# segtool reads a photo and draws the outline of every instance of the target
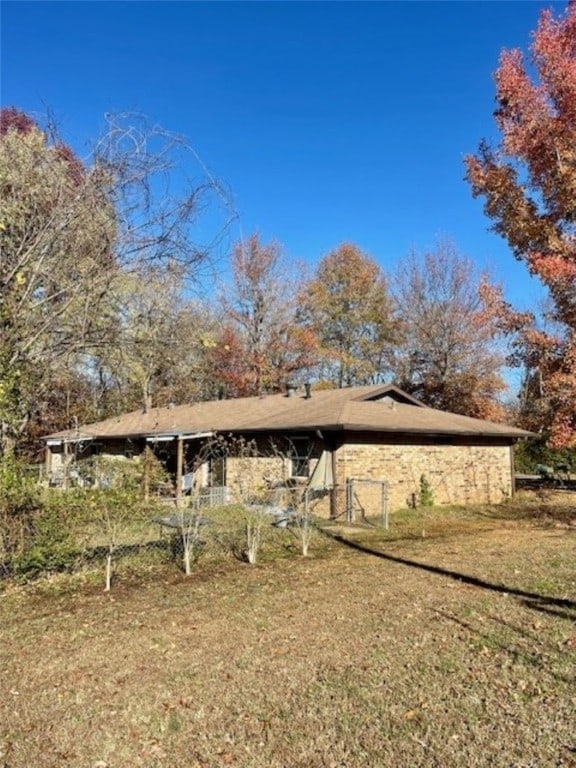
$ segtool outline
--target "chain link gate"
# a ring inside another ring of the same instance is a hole
[[[379,480],[371,480],[352,478],[346,478],[346,519],[348,523],[354,522],[358,512],[362,521],[374,523],[375,517],[386,530],[389,526],[389,497],[387,481]]]

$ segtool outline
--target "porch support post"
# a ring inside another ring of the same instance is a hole
[[[330,492],[330,519],[336,519],[339,515],[339,480],[337,472],[337,459],[336,455],[338,446],[335,440],[334,443],[328,448],[331,450],[332,472],[332,477],[333,487]]]
[[[147,503],[150,497],[150,473],[152,457],[152,451],[146,443],[144,449],[142,456],[143,466],[143,491],[144,499]]]
[[[516,477],[515,458],[514,445],[513,443],[509,446],[510,460],[511,482],[511,496],[514,497],[516,493]]]
[[[49,481],[51,474],[52,452],[50,446],[46,445],[45,450],[45,464],[44,468],[46,481]]]
[[[69,446],[68,441],[64,438],[63,445],[63,472],[62,487],[65,491],[69,486]]]
[[[176,506],[180,506],[182,499],[182,488],[183,466],[183,440],[182,436],[177,436],[177,443],[176,466]]]

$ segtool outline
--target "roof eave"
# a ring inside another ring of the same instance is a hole
[[[524,438],[534,437],[535,433],[524,431],[518,431],[510,432],[471,430],[441,429],[438,428],[430,429],[424,427],[402,428],[347,423],[342,424],[340,428],[346,431],[355,431],[382,432],[400,434],[414,434],[434,436],[444,436],[448,435],[474,437],[502,437],[515,438],[519,439]]]

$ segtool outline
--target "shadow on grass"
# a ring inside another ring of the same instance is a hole
[[[565,619],[576,623],[576,609],[574,608],[570,609],[570,605],[566,610],[558,609],[554,604],[550,604],[550,598],[545,598],[542,600],[537,600],[521,599],[521,603],[527,608],[554,616],[558,618]]]
[[[340,535],[324,530],[326,535],[347,547],[388,561],[397,563],[438,575],[444,576],[453,580],[483,589],[515,596],[523,599],[522,602],[533,609],[552,612],[551,607],[572,610],[576,610],[576,601],[563,598],[557,598],[536,593],[526,591],[500,584],[496,584],[476,577],[440,567],[423,563],[383,552],[349,540]],[[574,616],[567,615],[566,617],[574,620]],[[554,612],[559,616],[563,617],[560,612]]]
[[[573,674],[568,676],[561,670],[554,669],[554,665],[551,664],[551,657],[562,658],[563,652],[550,643],[546,643],[548,649],[546,653],[537,645],[534,649],[526,646],[526,642],[534,644],[534,638],[523,629],[499,618],[492,616],[486,617],[512,632],[513,636],[518,635],[523,638],[524,646],[513,639],[499,638],[485,629],[480,629],[469,622],[444,610],[433,610],[436,614],[458,625],[477,638],[486,648],[495,647],[509,656],[516,661],[520,661],[550,676],[559,682],[573,684],[574,680]]]

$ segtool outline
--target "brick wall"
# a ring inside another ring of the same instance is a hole
[[[453,504],[498,503],[512,494],[511,447],[505,444],[481,446],[466,443],[438,445],[431,439],[423,437],[422,444],[413,444],[408,440],[391,443],[383,438],[376,444],[372,433],[369,444],[367,436],[356,436],[354,442],[348,442],[336,449],[337,514],[344,515],[346,503],[345,485],[348,478],[387,481],[389,511],[404,508],[418,498],[421,475],[425,476],[431,488],[435,505]],[[236,499],[244,498],[250,485],[261,496],[265,485],[264,480],[279,484],[285,483],[290,472],[287,457],[260,455],[256,457],[227,457],[227,483]],[[360,484],[355,485],[356,496],[355,505],[358,514],[363,508],[367,517],[380,514],[382,507],[382,488],[378,485]],[[327,518],[331,513],[329,495],[310,500],[313,513]],[[311,472],[317,459],[311,459]],[[277,504],[288,501],[276,499]]]
[[[264,502],[279,506],[295,505],[301,501],[307,482],[306,478],[290,479],[290,461],[287,457],[273,456],[261,456],[240,458],[231,456],[226,460],[226,475],[231,501],[240,502],[248,500],[254,495]],[[310,459],[311,473],[318,459]]]
[[[254,496],[274,504],[285,505],[291,503],[293,494],[291,490],[286,493],[282,493],[276,489],[287,484],[301,486],[300,481],[291,480],[291,461],[290,457],[293,447],[293,442],[283,434],[269,436],[265,435],[258,438],[247,436],[239,441],[232,441],[229,446],[229,453],[226,458],[226,484],[229,489],[231,500],[240,502]],[[314,468],[322,449],[314,435],[308,435],[309,441],[307,449],[310,460],[310,472]]]
[[[511,447],[507,445],[489,446],[467,445],[434,445],[386,444],[370,445],[357,442],[344,444],[338,449],[336,458],[338,483],[340,487],[340,508],[345,502],[344,486],[347,478],[382,480],[387,480],[390,511],[408,506],[418,496],[421,475],[425,476],[430,486],[435,504],[497,503],[512,494]],[[367,508],[366,514],[379,514],[381,489],[377,486],[360,486],[361,497],[358,503]]]
[[[226,460],[226,483],[230,491],[231,501],[240,503],[248,501],[252,496],[265,497],[267,494],[265,490],[270,484],[281,484],[285,483],[287,475],[286,461],[279,457],[262,456],[240,457],[229,456]]]
[[[452,444],[438,444],[438,439],[424,436],[416,438],[419,444],[414,444],[414,436],[388,438],[370,433],[356,433],[347,437],[347,442],[336,449],[336,486],[337,514],[344,514],[346,501],[345,486],[348,478],[388,481],[389,511],[405,507],[418,495],[421,475],[425,476],[430,485],[435,504],[497,503],[512,494],[511,447],[503,440],[501,445],[475,445],[463,438]],[[245,499],[252,487],[256,494],[262,495],[267,482],[281,484],[286,482],[290,474],[289,449],[282,445],[280,435],[272,446],[269,438],[261,438],[255,447],[256,456],[227,456],[226,482],[235,500]],[[358,508],[363,507],[367,516],[378,515],[381,509],[381,487],[363,485],[357,487]],[[331,514],[330,498],[325,495],[310,502],[314,513],[327,517]],[[312,472],[324,446],[322,441],[311,436],[310,472]],[[56,446],[50,453],[52,472],[62,468],[63,453]],[[124,452],[124,442],[117,441],[116,452]],[[200,475],[197,486],[204,485]],[[277,450],[276,445],[283,446],[284,450]]]

